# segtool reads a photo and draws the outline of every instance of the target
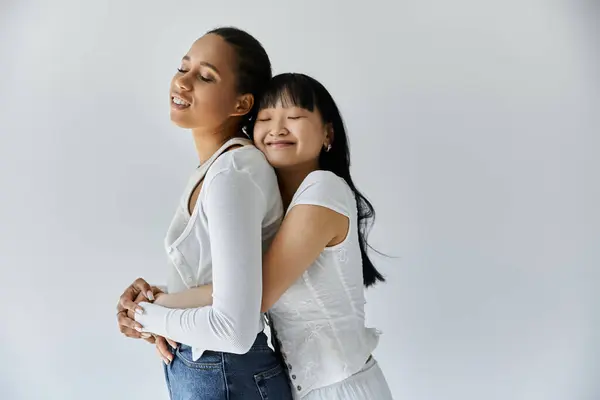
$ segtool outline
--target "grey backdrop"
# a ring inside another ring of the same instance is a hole
[[[0,399],[167,399],[160,363],[151,346],[121,337],[117,330],[113,308],[122,289],[138,275],[157,282],[164,276],[163,236],[195,156],[189,134],[169,124],[167,87],[180,58],[194,39],[215,25],[237,25],[256,35],[270,53],[276,72],[297,71],[313,74],[331,90],[342,110],[350,132],[355,180],[375,205],[379,217],[370,240],[375,247],[397,258],[375,258],[389,282],[368,292],[368,322],[385,332],[376,353],[396,398],[416,400],[590,400],[600,398],[598,289],[600,256],[599,123],[598,3],[591,0],[559,1],[425,1],[253,1],[202,2],[196,1],[3,1],[0,6],[0,342]]]

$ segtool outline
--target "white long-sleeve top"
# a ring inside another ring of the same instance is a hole
[[[213,283],[213,306],[189,309],[171,309],[149,303],[140,303],[145,313],[136,316],[136,320],[144,327],[144,331],[164,336],[193,347],[193,359],[197,360],[205,350],[219,351],[242,354],[248,351],[254,342],[257,334],[264,329],[261,311],[262,289],[262,254],[268,247],[281,223],[283,209],[275,173],[261,152],[251,144],[222,153],[234,144],[249,144],[243,139],[234,139],[228,142],[194,173],[185,191],[167,234],[165,244],[170,263],[168,289],[171,294],[204,284]],[[191,194],[203,176],[204,180],[193,213],[189,215],[188,202]]]

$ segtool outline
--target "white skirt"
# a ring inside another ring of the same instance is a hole
[[[359,372],[340,382],[324,387],[312,390],[305,395],[301,397],[301,400],[393,400],[390,390],[382,371],[374,358],[371,358]]]

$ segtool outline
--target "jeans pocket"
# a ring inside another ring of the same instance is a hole
[[[180,345],[175,352],[175,356],[182,361],[183,364],[190,368],[201,369],[222,369],[222,360],[221,353],[217,352],[209,351],[205,351],[201,357],[197,360],[193,362],[192,353],[192,349],[188,347],[184,347]]]
[[[291,390],[287,376],[281,364],[277,364],[276,366],[265,371],[254,375],[254,379],[260,393],[262,400],[291,400],[292,398]]]

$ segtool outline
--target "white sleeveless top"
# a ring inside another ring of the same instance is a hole
[[[349,231],[345,240],[336,246],[326,248],[306,271],[282,296],[269,312],[277,339],[284,355],[296,398],[301,398],[311,390],[342,381],[361,370],[378,343],[379,334],[377,330],[365,327],[363,276],[358,234],[357,207],[354,194],[343,179],[328,171],[315,171],[307,176],[295,194],[287,211],[300,204],[318,205],[331,209],[349,218]]]
[[[144,315],[136,315],[136,320],[141,323],[145,331],[167,337],[192,347],[194,361],[206,350],[243,354],[248,351],[256,339],[256,335],[265,328],[260,310],[262,299],[262,254],[268,247],[280,225],[283,213],[283,208],[275,173],[263,154],[246,139],[236,138],[227,142],[208,160],[197,169],[190,179],[165,238],[165,245],[170,263],[168,274],[168,293],[178,292],[204,284],[213,283],[213,305],[194,309],[171,309],[148,303],[139,303],[144,309]],[[188,202],[192,192],[203,177],[203,183],[193,213],[189,215]],[[225,152],[230,147],[237,144],[245,146]]]

